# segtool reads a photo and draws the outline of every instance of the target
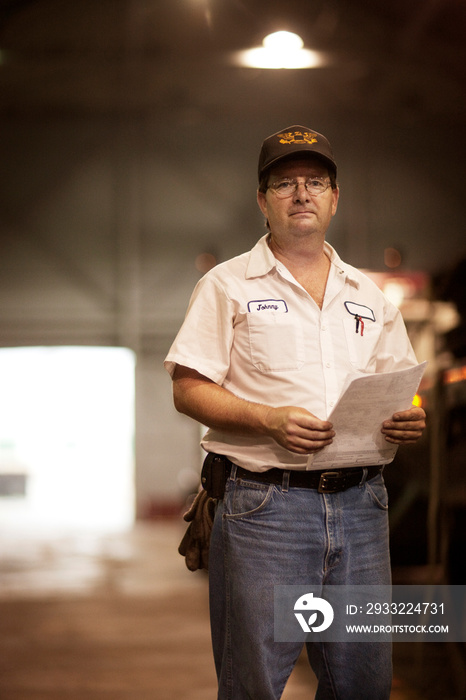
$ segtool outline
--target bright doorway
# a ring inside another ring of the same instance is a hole
[[[110,532],[128,528],[134,522],[134,392],[135,354],[128,349],[95,347],[0,348],[0,529],[4,532],[37,531],[61,531],[83,530]]]

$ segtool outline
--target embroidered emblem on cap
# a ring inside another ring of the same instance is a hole
[[[316,134],[311,132],[305,131],[296,131],[292,132],[286,132],[277,134],[282,144],[302,143],[306,143],[310,144],[317,143],[317,139]]]

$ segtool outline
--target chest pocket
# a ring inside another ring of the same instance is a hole
[[[289,313],[277,313],[268,311],[263,313],[247,313],[251,359],[254,366],[263,373],[298,370],[302,368],[305,359],[303,331],[301,326],[293,322]]]
[[[368,319],[364,319],[363,331],[361,333],[361,326],[356,332],[356,320],[353,316],[349,315],[342,320],[344,328],[349,360],[352,366],[360,371],[369,372],[374,372],[376,368],[378,349],[382,329],[381,324]]]

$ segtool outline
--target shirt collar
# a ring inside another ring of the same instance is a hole
[[[269,234],[265,234],[259,240],[251,251],[245,277],[248,279],[256,277],[264,276],[277,266],[277,261],[270,249],[267,241]],[[359,287],[359,281],[353,268],[342,261],[333,247],[325,241],[324,249],[336,271],[340,275],[345,275],[345,279]]]
[[[246,272],[246,279],[257,277],[264,276],[269,272],[276,267],[277,261],[269,247],[267,241],[269,235],[268,233],[262,236],[250,252],[249,260]]]
[[[356,269],[349,265],[343,262],[334,248],[329,243],[325,242],[324,245],[324,249],[335,269],[336,274],[344,276],[346,281],[353,284],[359,289],[360,284]]]

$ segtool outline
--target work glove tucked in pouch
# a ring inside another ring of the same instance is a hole
[[[217,502],[224,497],[226,479],[231,465],[228,459],[224,456],[209,452],[204,461],[201,474],[201,482],[202,488],[196,496],[190,508],[183,516],[184,520],[190,523],[177,551],[185,558],[187,568],[193,571],[204,568],[208,569],[210,539]]]
[[[202,489],[196,496],[190,508],[182,517],[185,521],[190,523],[184,536],[178,548],[178,552],[185,557],[186,566],[189,570],[194,571],[198,569],[208,569],[209,549],[211,533],[217,500],[209,496],[206,490]]]

